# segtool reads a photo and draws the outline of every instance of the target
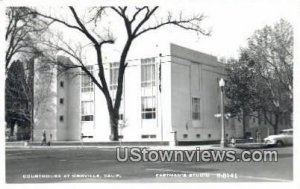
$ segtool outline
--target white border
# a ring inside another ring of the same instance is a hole
[[[170,183],[133,184],[111,183],[92,184],[90,183],[84,184],[9,184],[5,184],[5,154],[4,131],[4,83],[5,79],[4,68],[4,48],[1,48],[0,52],[0,56],[3,63],[0,66],[1,75],[0,76],[0,92],[1,100],[0,100],[2,107],[0,110],[0,139],[1,137],[0,155],[1,164],[0,171],[0,181],[3,188],[13,188],[18,187],[26,189],[39,188],[52,189],[57,187],[70,188],[77,188],[81,187],[90,188],[123,188],[158,188],[162,187],[179,188],[219,188],[249,188],[268,188],[277,189],[287,188],[291,189],[296,188],[300,188],[300,177],[299,179],[300,163],[300,154],[299,143],[300,145],[299,117],[300,113],[299,98],[300,64],[300,44],[299,46],[300,36],[299,20],[296,24],[294,32],[295,40],[294,53],[295,51],[294,62],[294,131],[294,181],[286,183],[263,183],[259,182],[255,183],[177,183],[168,184]],[[152,5],[161,5],[161,6],[173,4],[180,6],[189,3],[195,4],[196,7],[198,1],[194,0],[170,0],[166,1],[153,0],[151,1],[147,0],[143,1],[139,0],[124,1],[120,0],[112,1],[104,0],[106,1],[96,0],[3,0],[0,3],[0,33],[1,39],[0,44],[5,44],[4,36],[5,26],[5,15],[4,11],[6,6],[36,6],[40,5],[47,6],[53,6],[74,5],[78,6],[101,5],[145,5],[143,4]],[[287,3],[295,3],[297,11],[296,17],[300,19],[300,2],[297,0],[287,0]],[[230,0],[233,2],[239,0]],[[253,10],[253,14],[255,14],[255,10]]]

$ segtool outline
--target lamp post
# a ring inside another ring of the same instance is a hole
[[[221,91],[221,96],[220,94],[221,98],[221,134],[220,147],[224,148],[226,146],[225,143],[225,133],[224,118],[224,90],[225,82],[223,78],[221,78],[219,82],[219,84]]]

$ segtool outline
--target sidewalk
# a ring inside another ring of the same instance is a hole
[[[221,147],[217,144],[214,144],[210,145],[198,145],[180,146],[153,146],[149,148],[152,150],[188,150],[186,151],[196,150],[200,149],[200,151],[207,150],[226,150],[241,151],[241,149],[230,147],[229,146],[224,148]]]
[[[205,144],[201,145],[182,145],[178,146],[162,145],[149,145],[149,143],[145,145],[135,145],[135,143],[131,143],[129,146],[128,143],[124,144],[118,142],[117,144],[113,142],[113,144],[109,142],[104,145],[100,145],[104,143],[92,143],[85,144],[87,143],[70,142],[66,145],[61,144],[57,145],[58,144],[53,143],[53,145],[47,146],[41,146],[40,143],[35,143],[33,144],[24,142],[24,143],[20,142],[14,143],[12,145],[11,141],[10,143],[6,143],[6,149],[12,149],[10,150],[19,149],[63,149],[67,148],[72,149],[80,148],[78,149],[89,148],[110,149],[115,149],[119,147],[125,148],[126,147],[131,148],[135,147],[142,148],[146,148],[150,150],[188,150],[186,151],[196,150],[200,149],[201,151],[204,150],[232,150],[237,151],[241,150],[236,148],[230,147],[222,148],[217,144],[213,144],[209,145]]]

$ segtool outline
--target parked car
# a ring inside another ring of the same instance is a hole
[[[275,135],[271,135],[265,138],[264,141],[267,146],[276,146],[280,147],[282,146],[293,145],[293,129],[284,129],[279,132],[279,134]]]

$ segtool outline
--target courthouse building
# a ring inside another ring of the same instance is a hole
[[[210,141],[218,141],[221,137],[221,120],[214,115],[220,112],[220,95],[219,78],[226,78],[224,64],[218,62],[216,57],[176,45],[171,43],[165,51],[159,53],[153,52],[152,56],[128,60],[128,66],[125,73],[123,95],[120,109],[119,130],[120,140],[125,141],[172,141],[175,137],[177,141],[187,142]],[[51,104],[46,114],[36,118],[34,133],[35,140],[40,140],[42,136],[42,131],[46,130],[48,136],[52,134],[52,140],[63,141],[109,141],[110,131],[109,116],[105,99],[101,91],[91,81],[89,77],[77,69],[71,69],[62,73],[57,72],[52,78],[51,89],[54,95],[46,102]],[[115,97],[119,62],[104,63],[105,72],[111,95]],[[225,119],[225,133],[228,138],[242,136],[241,122]],[[86,66],[97,78],[98,68],[96,64]],[[59,57],[58,61],[71,64],[70,60],[65,57]]]

